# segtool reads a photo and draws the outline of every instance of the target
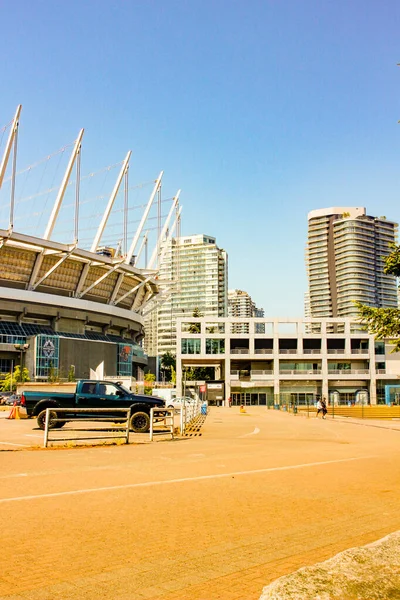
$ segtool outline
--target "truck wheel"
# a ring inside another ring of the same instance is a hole
[[[144,412],[137,412],[132,414],[130,421],[130,428],[133,432],[140,433],[145,433],[149,431],[150,427],[150,418],[148,414]]]
[[[43,410],[38,414],[37,419],[37,423],[39,427],[41,430],[45,430],[46,416],[46,410]],[[57,419],[57,413],[54,411],[50,411],[49,418],[49,429],[53,429],[62,426],[61,424],[55,422],[54,419]]]

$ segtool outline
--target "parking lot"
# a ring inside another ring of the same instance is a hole
[[[94,422],[69,422],[61,429],[50,430],[50,439],[55,441],[49,444],[57,447],[88,444],[125,443],[124,438],[125,434],[124,425],[119,425],[112,422],[108,423],[99,423]],[[11,408],[0,411],[0,450],[33,449],[43,447],[44,433],[38,426],[35,418],[29,419],[24,418],[12,420],[8,420]],[[149,434],[139,434],[130,432],[129,443],[149,443]],[[170,437],[166,429],[161,426],[156,425],[156,430],[160,435],[155,436],[154,441],[159,441]],[[174,427],[179,428],[180,420],[178,412],[174,416]],[[160,434],[163,429],[166,433]]]
[[[199,436],[153,444],[134,444],[127,446],[32,451],[15,445],[14,451],[0,452],[2,537],[6,555],[0,580],[0,597],[8,600],[99,599],[207,600],[212,598],[251,600],[260,597],[263,586],[281,575],[325,559],[349,547],[366,544],[400,528],[400,461],[398,457],[399,432],[396,425],[309,419],[254,406],[242,415],[238,409],[212,408]],[[8,442],[32,445],[28,435],[42,435],[31,421],[1,421],[1,441],[8,430]]]

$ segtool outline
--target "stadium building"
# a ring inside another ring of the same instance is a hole
[[[75,243],[67,244],[52,239],[57,219],[72,172],[76,170],[76,201],[79,206],[80,157],[83,129],[75,142],[43,236],[37,237],[15,231],[14,220],[17,136],[21,107],[18,107],[15,117],[9,126],[8,139],[0,158],[0,191],[8,168],[10,172],[9,227],[0,228],[0,373],[5,374],[21,363],[28,368],[32,380],[47,380],[54,372],[63,378],[73,371],[76,378],[88,378],[96,370],[106,376],[130,376],[142,378],[147,359],[141,344],[144,334],[143,326],[146,306],[159,293],[158,270],[153,268],[154,258],[143,268],[136,267],[143,245],[139,248],[141,237],[146,243],[148,237],[144,230],[146,219],[156,197],[160,198],[162,173],[152,184],[152,191],[130,245],[125,224],[125,243],[122,250],[100,246],[119,189],[127,191],[126,185],[129,167],[130,151],[123,162],[99,226],[93,229],[93,239],[89,249],[80,248],[76,235]],[[177,205],[176,196],[167,219],[170,220]],[[75,226],[78,231],[79,211],[75,210]],[[168,229],[172,236],[175,224]]]

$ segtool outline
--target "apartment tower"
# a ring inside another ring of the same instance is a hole
[[[397,282],[394,276],[384,274],[384,257],[391,253],[390,244],[397,240],[397,224],[382,217],[367,216],[365,207],[333,207],[333,208],[313,210],[308,215],[308,240],[306,250],[306,262],[308,277],[308,308],[310,316],[318,318],[335,317],[357,317],[358,311],[354,301],[375,307],[398,307]]]
[[[264,309],[256,307],[255,303],[246,291],[237,289],[233,290],[228,290],[228,316],[230,317],[243,318],[245,321],[252,317],[264,317]],[[242,324],[238,323],[234,323],[234,333],[248,333],[248,322]]]
[[[166,352],[176,353],[176,317],[187,317],[192,315],[196,308],[203,316],[227,317],[227,290],[228,284],[227,253],[217,246],[216,238],[203,234],[190,235],[173,238],[169,241],[160,266],[159,276],[160,284],[164,281],[168,282],[171,290],[165,301],[149,315],[145,322],[145,328],[146,334],[144,344],[147,354],[158,357]]]

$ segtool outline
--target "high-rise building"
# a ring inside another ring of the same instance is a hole
[[[397,240],[397,224],[382,217],[367,216],[365,207],[333,207],[333,208],[313,210],[308,215],[308,240],[306,250],[306,260],[309,290],[309,306],[310,316],[318,318],[325,317],[357,317],[358,311],[355,301],[374,307],[398,307],[396,277],[383,273],[384,265],[384,257],[390,253],[390,244]]]
[[[233,290],[228,290],[228,316],[233,317],[242,318],[245,320],[252,317],[264,317],[264,309],[256,307],[255,303],[246,291],[237,289]],[[248,323],[246,322],[242,324],[238,323],[234,323],[234,333],[248,333]]]
[[[154,356],[158,356],[168,352],[176,353],[176,318],[191,316],[196,308],[204,316],[225,317],[227,313],[228,260],[226,252],[217,246],[216,238],[203,234],[173,238],[169,241],[160,265],[159,278],[161,286],[163,281],[168,282],[171,292],[165,301],[156,309],[151,312],[145,322],[146,334],[144,344],[147,354]]]

